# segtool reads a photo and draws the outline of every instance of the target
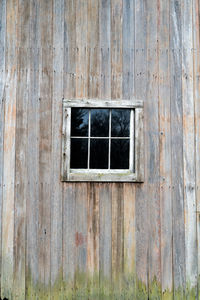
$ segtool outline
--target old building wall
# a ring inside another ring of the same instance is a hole
[[[0,243],[1,297],[11,299],[105,299],[198,299],[198,280],[200,271],[199,248],[200,125],[199,72],[200,61],[199,44],[199,0],[22,0],[0,0],[0,217]],[[144,101],[145,147],[145,183],[64,183],[60,181],[61,155],[62,98],[139,99]]]

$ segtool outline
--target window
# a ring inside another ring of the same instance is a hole
[[[143,102],[138,100],[69,100],[63,99],[63,124],[62,169],[62,180],[65,181],[125,181],[133,181],[142,182],[144,176],[143,159],[144,161],[143,130]]]

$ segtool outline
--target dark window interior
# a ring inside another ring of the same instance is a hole
[[[130,136],[130,109],[94,109],[72,108],[71,111],[71,147],[70,168],[75,169],[129,169]]]

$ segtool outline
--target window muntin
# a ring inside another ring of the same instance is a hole
[[[63,122],[62,155],[62,181],[116,181],[142,182],[144,178],[144,151],[143,128],[143,101],[137,100],[107,100],[93,99],[75,100],[63,99]]]
[[[130,123],[134,123],[134,110],[128,109],[93,109],[71,108],[71,142],[70,169],[130,169],[129,161],[134,160],[134,156],[130,157]],[[134,143],[132,138],[131,143]]]

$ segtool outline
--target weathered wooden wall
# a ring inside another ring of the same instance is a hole
[[[198,299],[200,263],[200,63],[199,0],[0,0],[0,217],[0,241],[1,297],[15,300],[34,299],[176,299]],[[64,183],[60,182],[62,97],[69,98],[129,99],[134,98],[144,100],[145,118],[145,184],[117,183]]]

